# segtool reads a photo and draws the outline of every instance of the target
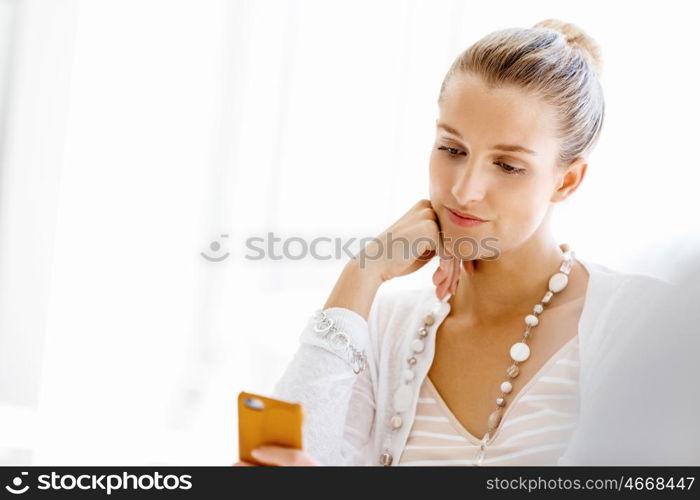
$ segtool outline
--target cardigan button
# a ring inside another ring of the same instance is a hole
[[[387,453],[383,453],[380,457],[380,464],[384,466],[388,466],[391,465],[393,458],[391,454]]]
[[[423,341],[419,339],[414,339],[411,344],[411,348],[414,352],[419,353],[423,351],[424,347],[424,343]]]
[[[408,410],[413,396],[413,391],[410,385],[402,385],[394,394],[394,408],[396,412],[402,412]]]
[[[398,429],[401,427],[402,423],[402,418],[398,415],[394,415],[391,419],[391,425],[393,429]]]

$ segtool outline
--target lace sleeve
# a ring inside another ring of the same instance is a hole
[[[376,309],[379,297],[375,297],[368,321],[352,310],[336,307],[325,309],[326,317],[332,319],[337,328],[348,336],[352,347],[366,354],[366,364],[363,370],[356,374],[346,354],[341,353],[314,331],[314,322],[310,319],[300,335],[300,344],[292,360],[273,388],[273,397],[301,403],[304,410],[303,439],[304,451],[321,465],[363,465],[366,446],[370,440],[375,410],[374,380],[376,367],[374,347],[370,337],[370,326],[375,324]]]

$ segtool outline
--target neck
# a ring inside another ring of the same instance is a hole
[[[563,258],[563,252],[557,243],[550,237],[532,238],[522,245],[501,254],[494,260],[477,259],[472,261],[463,261],[460,271],[460,278],[455,293],[449,300],[451,307],[450,315],[457,319],[464,319],[473,324],[488,324],[504,319],[525,314],[547,293],[549,277],[558,271]],[[467,270],[472,264],[474,269]]]

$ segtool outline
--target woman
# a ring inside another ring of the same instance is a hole
[[[347,264],[322,310],[317,312],[300,335],[300,349],[275,387],[274,397],[301,402],[306,412],[303,452],[267,445],[257,456],[261,463],[280,465],[554,465],[561,459],[577,418],[579,396],[595,366],[601,343],[595,320],[605,319],[616,300],[659,287],[662,281],[643,275],[624,273],[575,258],[567,245],[558,245],[549,228],[553,208],[574,193],[586,175],[588,157],[599,137],[605,111],[600,81],[600,54],[595,43],[575,26],[550,19],[527,29],[507,29],[488,34],[461,54],[449,70],[440,89],[436,140],[430,159],[430,200],[421,200]],[[377,294],[382,282],[417,271],[438,254],[441,263],[433,278],[433,288]]]

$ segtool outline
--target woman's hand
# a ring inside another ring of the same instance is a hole
[[[287,447],[272,445],[264,445],[255,449],[251,452],[255,459],[261,462],[265,465],[274,466],[318,466],[319,464],[301,450]],[[239,461],[232,465],[237,466],[256,466],[257,464],[245,461]]]
[[[436,294],[441,301],[448,292],[455,293],[463,261],[452,256],[444,245],[437,215],[429,199],[421,199],[398,220],[382,233],[371,241],[346,265],[323,308],[340,307],[352,310],[367,320],[377,291],[383,282],[393,278],[415,272],[426,264],[436,255],[440,254],[440,266],[433,276],[433,282],[436,286]],[[469,272],[471,264],[465,260],[465,269]]]
[[[438,252],[440,244],[440,230],[438,218],[429,199],[421,199],[393,224],[367,244],[355,258],[374,275],[380,276],[383,281],[415,272],[429,262]]]
[[[433,277],[433,282],[436,286],[436,294],[441,300],[448,292],[455,293],[463,261],[448,253],[443,242],[439,219],[429,199],[421,199],[414,205],[398,220],[365,247],[359,255],[362,262],[380,276],[383,281],[415,272],[429,262],[435,255],[439,255],[440,264]]]
[[[440,265],[433,275],[433,282],[436,286],[436,295],[441,300],[448,292],[454,295],[461,273],[462,266],[468,274],[473,274],[474,270],[474,260],[462,260],[457,257],[449,255],[442,245],[440,248],[443,253],[440,258]]]
[[[453,294],[455,293],[460,274],[461,261],[458,258],[448,255],[441,244],[439,251],[440,255],[440,264],[433,275],[432,280],[436,287],[436,295],[441,301],[448,292]]]

